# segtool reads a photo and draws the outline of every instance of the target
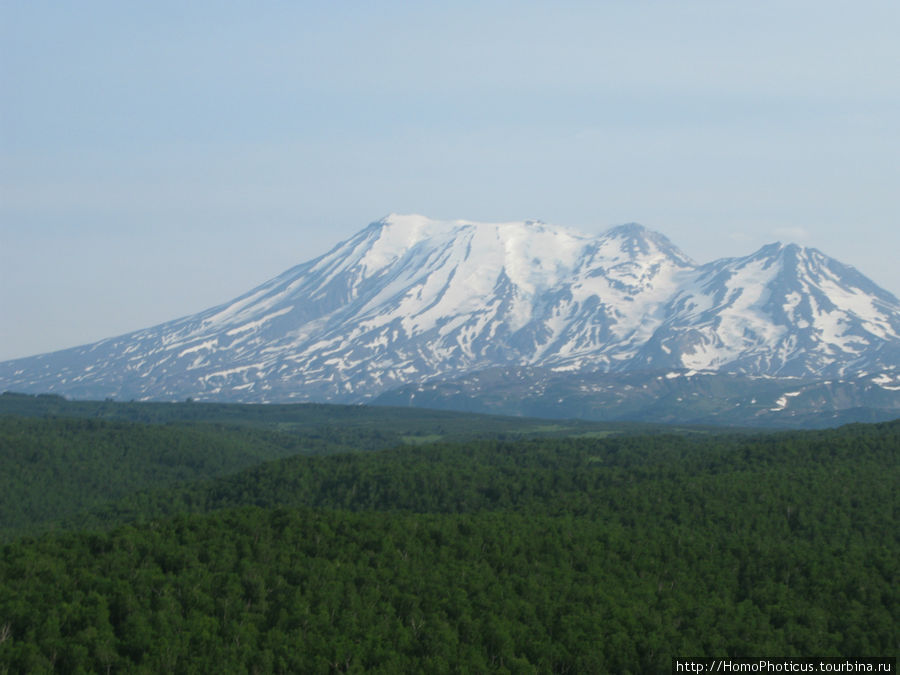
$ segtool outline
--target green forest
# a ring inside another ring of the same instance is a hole
[[[669,673],[672,656],[895,656],[900,648],[900,498],[900,421],[827,430],[770,433],[558,423],[421,411],[337,406],[228,406],[65,401],[56,397],[0,396],[0,672],[479,673]]]

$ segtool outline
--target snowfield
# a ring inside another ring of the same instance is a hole
[[[228,303],[188,317],[90,345],[0,364],[0,391],[51,392],[81,397],[110,396],[139,399],[192,397],[244,401],[365,401],[396,387],[462,376],[493,367],[546,367],[558,372],[617,372],[658,370],[674,378],[686,370],[728,372],[751,376],[840,377],[863,371],[879,374],[900,366],[900,302],[856,271],[814,249],[772,243],[747,256],[697,264],[662,235],[635,224],[619,226],[595,237],[537,221],[494,223],[432,220],[420,215],[392,215],[373,223],[323,256],[297,266]],[[894,375],[872,382],[886,391],[900,386]],[[787,408],[789,392],[775,406]]]

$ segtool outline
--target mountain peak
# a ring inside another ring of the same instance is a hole
[[[619,240],[623,242],[623,246],[628,253],[632,255],[642,254],[647,255],[659,252],[685,266],[695,266],[694,261],[677,247],[664,235],[635,222],[631,222],[614,227],[606,231],[602,236],[606,239]]]
[[[539,219],[529,219],[522,221],[489,222],[464,219],[445,220],[435,219],[419,214],[412,213],[408,214],[390,213],[369,226],[379,228],[387,227],[428,229],[434,231],[440,231],[457,229],[461,227],[475,227],[488,228],[517,226],[529,229],[542,229],[555,227]]]
[[[780,241],[776,241],[762,246],[749,257],[753,259],[776,258],[786,258],[792,260],[797,260],[802,257],[814,254],[822,255],[818,250],[802,246],[795,243],[784,243]]]
[[[458,376],[495,366],[528,366],[601,371],[639,370],[651,367],[721,369],[762,375],[839,373],[850,367],[875,369],[897,364],[900,357],[900,303],[860,275],[811,249],[775,243],[749,256],[697,266],[664,236],[636,223],[621,225],[595,236],[535,220],[489,223],[466,220],[434,220],[421,215],[393,213],[377,221],[317,259],[300,264],[234,300],[201,313],[84,347],[0,364],[0,389],[62,393],[76,396],[264,401],[363,401],[396,386]]]
[[[392,213],[370,224],[370,228],[382,232],[391,232],[404,238],[411,239],[426,238],[436,231],[451,229],[456,223],[435,220],[419,214],[402,214]]]
[[[373,226],[382,227],[421,227],[431,225],[440,222],[423,215],[415,213],[404,214],[398,213],[391,213],[372,223]]]
[[[617,236],[645,236],[653,232],[643,225],[635,222],[629,222],[610,228],[607,232],[608,235]]]

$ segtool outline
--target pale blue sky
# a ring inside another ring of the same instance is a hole
[[[293,265],[312,258],[389,212],[417,212],[433,217],[484,220],[539,219],[592,232],[634,220],[662,232],[698,261],[746,254],[775,239],[809,245],[856,267],[891,292],[900,295],[900,131],[900,3],[812,1],[459,2],[451,3],[0,2],[0,360],[63,348],[159,323],[223,302]]]

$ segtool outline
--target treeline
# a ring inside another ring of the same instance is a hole
[[[269,461],[302,453],[308,454],[373,450],[387,445],[391,440],[380,433],[352,427],[333,427],[300,434],[276,433],[252,427],[205,424],[189,425],[152,425],[91,419],[46,419],[0,416],[0,540],[59,526],[62,519],[69,519],[69,528],[82,526],[75,515],[103,504],[132,497],[146,490],[159,491],[233,473]]]
[[[362,511],[409,511],[417,513],[468,513],[486,510],[508,510],[595,517],[618,505],[635,516],[653,510],[645,504],[650,498],[674,511],[699,508],[698,491],[704,499],[717,498],[738,518],[755,509],[790,511],[793,523],[810,516],[811,510],[800,496],[814,484],[824,507],[841,510],[859,502],[853,486],[872,495],[869,485],[885,485],[886,467],[896,468],[900,443],[900,423],[876,425],[854,425],[838,430],[750,436],[732,435],[705,437],[679,435],[640,437],[533,439],[514,442],[491,440],[394,448],[377,452],[312,456],[297,455],[262,464],[222,478],[194,483],[177,490],[141,490],[83,513],[66,527],[101,528],[148,518],[159,518],[180,513],[202,513],[244,505],[267,507],[308,507]],[[860,517],[893,518],[886,510],[894,503],[890,489]],[[825,500],[825,490],[834,490]]]
[[[79,516],[71,525],[96,528],[9,541],[0,551],[0,671],[19,672],[514,672],[625,673],[668,672],[671,656],[836,656],[891,655],[900,647],[900,530],[897,526],[900,463],[900,422],[759,436],[562,438],[441,444],[337,455],[292,456],[174,488],[143,488]],[[104,435],[119,427],[95,422]]]
[[[281,405],[253,405],[184,402],[174,403],[100,401],[70,401],[55,395],[29,395],[0,393],[0,541],[16,536],[58,528],[102,527],[138,518],[198,509],[186,506],[184,497],[168,493],[176,485],[188,486],[281,458],[297,455],[353,453],[434,442],[485,439],[564,438],[573,434],[592,437],[632,434],[650,429],[640,425],[605,425],[572,421],[561,423],[436,411],[313,404]],[[231,503],[280,503],[272,487],[258,485],[249,489],[262,494],[256,499]],[[271,467],[249,481],[268,480],[268,475],[283,468]],[[189,488],[189,494],[207,489],[205,484]],[[693,429],[685,434],[707,433]]]
[[[582,434],[638,433],[644,435],[656,433],[672,433],[667,425],[623,422],[602,423],[579,420],[547,421],[527,418],[397,407],[320,404],[245,404],[186,401],[175,402],[119,401],[114,400],[96,401],[68,400],[60,396],[47,394],[34,395],[5,392],[0,395],[0,416],[8,415],[47,418],[86,418],[152,424],[208,423],[226,426],[246,426],[303,435],[324,432],[335,434],[346,428],[394,443],[435,438],[446,440],[466,440],[476,437],[564,436]]]

